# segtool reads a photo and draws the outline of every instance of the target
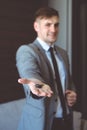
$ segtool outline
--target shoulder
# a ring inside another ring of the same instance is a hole
[[[38,54],[38,52],[34,44],[32,43],[28,43],[30,44],[26,44],[22,45],[17,49],[16,54],[16,58],[17,60],[22,59],[28,59],[26,58],[30,59],[37,58]]]
[[[56,51],[58,54],[58,56],[59,54],[61,58],[62,56],[62,59],[66,62],[64,63],[69,63],[69,59],[68,54],[66,50],[58,46],[56,46]]]
[[[27,51],[31,51],[29,52],[37,50],[39,48],[35,45],[39,42],[35,39],[33,42],[26,44],[22,45],[17,49],[17,53],[20,52],[21,52],[24,51],[22,52]]]
[[[20,54],[23,53],[32,52],[33,51],[32,47],[32,43],[28,43],[30,44],[26,44],[22,45],[17,49],[16,54]]]
[[[61,54],[67,55],[67,51],[64,49],[56,45],[55,46],[56,51],[60,53]]]

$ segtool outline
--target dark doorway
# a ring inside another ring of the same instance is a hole
[[[73,0],[73,35],[72,40],[73,38],[72,45],[72,53],[73,51],[72,58],[72,68],[73,78],[76,85],[77,89],[78,98],[76,106],[76,110],[82,112],[82,114],[83,118],[87,119],[87,100],[86,102],[87,98],[87,1],[85,0]]]
[[[24,0],[4,0],[0,2],[0,103],[2,103],[14,100],[25,97],[23,89],[18,83],[17,81],[19,76],[17,72],[15,60],[15,56],[17,48],[21,45],[25,43],[28,43],[33,41],[35,37],[35,33],[33,29],[33,15],[37,8],[47,5],[47,0]]]

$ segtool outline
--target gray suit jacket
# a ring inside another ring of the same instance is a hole
[[[17,67],[20,77],[29,78],[29,79],[32,78],[38,79],[47,84],[51,86],[52,90],[54,91],[54,95],[50,98],[44,97],[38,99],[33,97],[30,91],[28,86],[26,85],[24,85],[24,88],[26,96],[26,103],[23,109],[23,111],[20,123],[19,124],[18,130],[51,130],[51,127],[54,116],[54,114],[56,110],[57,106],[57,102],[55,101],[56,97],[56,91],[54,87],[55,85],[54,81],[53,74],[49,61],[46,56],[45,53],[44,49],[41,46],[37,40],[36,40],[31,44],[27,45],[23,45],[17,50],[16,57],[16,63]],[[66,72],[66,76],[65,89],[74,89],[74,86],[72,81],[71,78],[69,71],[69,65],[67,53],[62,49],[58,47],[55,45],[56,52],[60,54],[64,63]]]

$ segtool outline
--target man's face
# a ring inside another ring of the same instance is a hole
[[[39,38],[49,44],[53,44],[57,39],[57,37],[59,30],[59,18],[56,16],[52,16],[54,17],[48,18],[39,19],[39,18],[35,21],[34,26],[35,31],[36,31]]]

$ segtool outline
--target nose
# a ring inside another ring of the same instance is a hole
[[[53,24],[51,27],[51,31],[54,32],[56,31],[56,28]]]

